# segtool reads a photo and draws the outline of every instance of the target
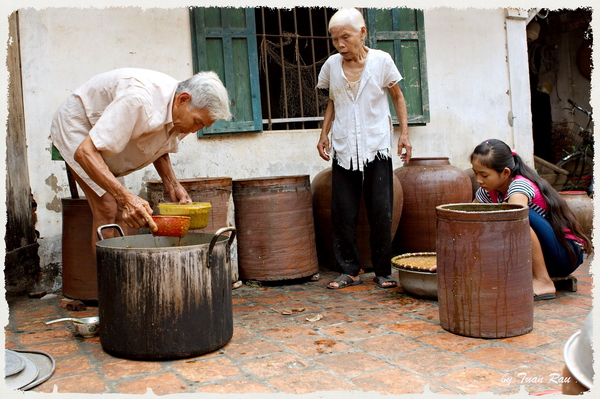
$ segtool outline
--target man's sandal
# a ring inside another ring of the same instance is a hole
[[[381,288],[393,288],[397,287],[397,283],[395,279],[390,275],[386,276],[378,276],[374,278],[374,282]]]
[[[359,285],[363,283],[362,280],[353,280],[352,277],[346,274],[342,274],[335,279],[329,282],[329,283],[326,288],[333,289],[339,289],[344,288],[355,285]],[[331,284],[333,283],[337,283],[337,286],[332,286]]]

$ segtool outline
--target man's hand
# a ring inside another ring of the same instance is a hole
[[[328,137],[330,130],[332,124],[335,117],[335,111],[334,104],[333,100],[329,99],[325,113],[320,136],[319,141],[317,147],[320,157],[326,161],[330,161],[330,142]]]
[[[168,153],[155,160],[154,165],[162,180],[164,189],[168,193],[171,202],[175,202],[181,204],[191,203],[192,201],[186,190],[177,179],[173,170],[169,155]]]
[[[172,202],[177,202],[181,204],[191,203],[192,201],[186,189],[178,182],[177,182],[173,188],[169,193],[171,201]]]
[[[125,199],[124,203],[122,204],[123,208],[123,212],[122,213],[123,219],[127,225],[133,228],[141,228],[149,226],[152,232],[158,231],[158,227],[152,218],[153,211],[148,202],[141,198],[133,194],[129,194]]]
[[[123,209],[122,213],[125,223],[132,228],[140,228],[148,226],[155,232],[157,228],[151,216],[153,212],[147,201],[135,195],[122,186],[109,169],[98,150],[89,136],[87,136],[76,150],[74,157],[91,179],[113,196]],[[116,212],[113,214],[111,210],[101,208],[100,211],[103,217],[108,217],[114,219]]]
[[[398,84],[397,83],[388,89],[390,94],[397,117],[400,130],[400,136],[398,142],[398,153],[403,163],[409,163],[412,156],[412,146],[409,139],[408,132],[408,113],[404,96]]]

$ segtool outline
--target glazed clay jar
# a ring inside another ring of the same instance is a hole
[[[477,182],[477,178],[472,168],[466,168],[468,169],[464,169],[464,171],[470,179],[471,180],[472,188],[472,199],[475,199],[475,196],[477,191],[480,187],[479,183]]]
[[[482,338],[502,338],[520,335],[530,332],[533,327],[533,297],[530,232],[527,206],[515,204],[475,204],[445,204],[437,207],[437,276],[440,325],[446,330],[459,335]]]
[[[331,202],[332,182],[332,168],[327,168],[317,174],[313,179],[311,184],[314,218],[319,264],[328,268],[334,268],[332,244]],[[363,269],[367,269],[372,268],[370,245],[369,241],[370,231],[369,225],[366,214],[366,208],[362,200],[359,212],[359,218],[356,230],[356,236]],[[403,190],[398,178],[394,175],[393,185],[394,193],[392,223],[392,238],[397,230],[403,208]]]
[[[92,213],[88,201],[84,196],[80,198],[61,198],[62,208],[62,293],[66,298],[91,301],[98,301],[97,267],[90,234],[92,230]],[[121,228],[129,235],[138,235],[140,230],[131,228],[121,221]]]
[[[563,191],[559,193],[575,216],[583,229],[584,233],[590,238],[592,237],[593,223],[593,201],[587,194],[585,191]]]
[[[439,158],[412,158],[408,164],[394,170],[395,174],[399,179],[403,189],[404,197],[403,210],[398,230],[393,242],[393,253],[436,252],[436,206],[452,203],[472,203],[473,190],[471,180],[465,171],[450,164],[449,158],[441,157]]]
[[[63,215],[62,224],[63,229],[62,240],[63,286],[62,291],[64,296],[73,299],[97,301],[98,297],[97,276],[96,263],[91,242],[90,233],[92,229],[92,213],[86,198],[62,198]]]

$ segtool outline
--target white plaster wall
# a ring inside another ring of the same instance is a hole
[[[40,255],[45,259],[56,259],[57,240],[60,241],[62,221],[60,199],[70,195],[63,162],[50,161],[50,124],[54,112],[70,92],[98,73],[125,66],[154,69],[167,73],[178,79],[184,79],[192,75],[191,38],[189,34],[189,18],[187,9],[149,9],[144,11],[138,8],[87,9],[69,8],[29,9],[20,10],[20,24],[23,84],[30,176],[33,194],[38,204],[38,223],[36,227],[40,234]]]
[[[506,47],[505,10],[500,8],[487,10],[472,9],[435,8],[425,12],[426,45],[431,122],[423,127],[411,128],[411,141],[414,147],[413,155],[418,157],[441,156],[449,157],[452,164],[464,169],[470,167],[468,158],[473,148],[487,138],[498,138],[512,145],[512,128],[509,123],[509,113],[511,109]],[[518,150],[527,161],[533,149],[532,144],[524,143]],[[519,78],[528,87],[528,72],[526,63]],[[531,121],[530,110],[526,108],[524,117]],[[522,35],[526,25],[523,21]],[[528,135],[531,142],[531,131]]]
[[[61,215],[60,198],[70,196],[63,163],[50,161],[49,129],[53,113],[68,93],[96,74],[115,68],[129,66],[160,70],[182,80],[192,74],[192,55],[188,12],[187,8],[142,10],[137,8],[87,9],[57,8],[40,10],[26,9],[20,11],[21,42],[25,111],[32,191],[38,205],[38,230],[40,234],[40,254],[43,259],[55,259],[61,236]],[[452,164],[464,169],[470,166],[467,159],[472,149],[484,139],[494,137],[510,142],[512,131],[508,121],[511,106],[507,63],[505,17],[503,8],[490,10],[438,8],[425,11],[428,80],[431,122],[424,126],[410,128],[415,157],[449,157]],[[281,131],[199,139],[193,135],[187,137],[180,146],[180,153],[172,155],[175,172],[180,178],[229,176],[235,179],[255,177],[303,174],[314,175],[330,165],[318,157],[316,147],[319,131]],[[151,166],[127,176],[125,180],[127,187],[137,194],[145,194],[145,181],[159,177]],[[519,148],[521,155],[531,152],[533,148]],[[518,79],[529,79],[526,68]],[[394,157],[395,168],[401,166],[398,158]],[[524,22],[521,39],[525,41]]]

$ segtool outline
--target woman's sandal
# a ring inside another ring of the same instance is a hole
[[[390,275],[386,276],[378,276],[374,278],[374,282],[381,288],[393,288],[397,287],[397,283],[395,279]]]
[[[351,276],[346,274],[342,274],[335,279],[329,282],[329,283],[326,288],[333,289],[339,289],[344,288],[355,285],[359,285],[363,283],[361,279],[354,281]],[[333,283],[337,283],[337,287],[330,285]]]
[[[547,300],[555,299],[556,297],[557,296],[553,293],[542,294],[538,295],[534,293],[534,301]]]

